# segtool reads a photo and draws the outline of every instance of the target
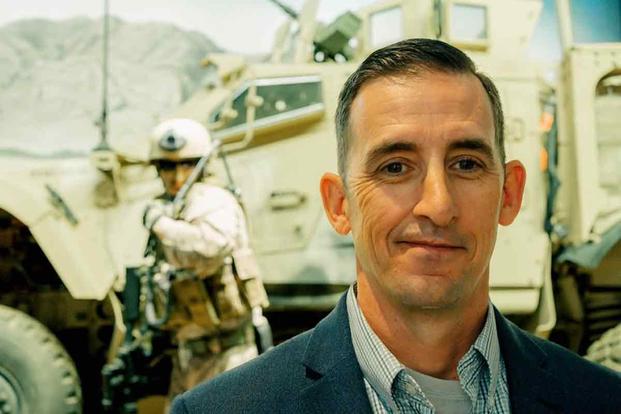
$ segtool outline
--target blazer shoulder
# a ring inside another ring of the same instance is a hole
[[[502,354],[505,364],[509,388],[509,394],[514,412],[552,412],[575,413],[592,412],[605,413],[618,412],[621,405],[621,378],[618,373],[588,361],[577,354],[550,341],[535,336],[521,329],[499,314],[497,324]]]
[[[606,393],[610,390],[617,390],[621,399],[621,374],[603,366],[590,361],[572,351],[549,340],[538,337],[522,329],[498,313],[497,323],[505,363],[508,359],[514,367],[540,365],[569,390],[576,390],[580,388],[592,388],[594,393]],[[510,355],[504,355],[508,351]]]
[[[295,398],[306,384],[306,373],[302,361],[312,330],[310,330],[288,340],[256,358],[238,367],[223,373],[212,379],[188,391],[175,399],[170,414],[215,413],[264,413],[295,412]]]
[[[595,391],[607,393],[616,389],[621,400],[621,374],[599,364],[593,362],[553,342],[528,334],[533,341],[549,356],[548,364],[553,366],[558,372],[559,377],[565,374],[570,376],[565,378],[582,387],[596,387]],[[580,381],[572,381],[579,377]]]
[[[518,335],[522,341],[528,341],[541,351],[544,356],[542,367],[551,375],[550,379],[556,382],[556,386],[562,390],[567,399],[566,404],[577,410],[579,406],[590,412],[617,412],[621,406],[621,374],[608,368],[590,361],[579,355],[551,341],[537,337],[516,327],[519,331]],[[527,350],[529,345],[523,344]]]

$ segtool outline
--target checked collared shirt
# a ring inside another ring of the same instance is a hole
[[[366,390],[373,413],[378,414],[408,413],[437,414],[436,409],[419,384],[411,374],[409,369],[402,365],[386,347],[369,326],[357,302],[354,286],[347,293],[347,308],[353,345],[356,356],[363,373]],[[458,363],[457,371],[461,387],[470,400],[470,407],[459,412],[504,414],[510,412],[510,402],[505,368],[498,341],[494,313],[490,303],[483,329],[471,347]]]

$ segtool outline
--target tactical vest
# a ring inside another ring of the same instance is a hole
[[[262,282],[254,253],[250,247],[235,250],[232,255],[224,260],[224,264],[216,274],[199,277],[188,271],[179,271],[172,285],[172,293],[173,305],[171,315],[165,329],[177,331],[178,339],[188,340],[203,336],[215,336],[232,331],[240,327],[249,320],[251,309],[259,306],[265,308],[270,304]]]

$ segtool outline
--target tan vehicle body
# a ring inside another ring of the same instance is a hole
[[[161,191],[161,184],[157,181],[154,169],[146,166],[133,165],[122,168],[117,192],[115,197],[113,183],[105,175],[94,168],[89,158],[78,158],[45,160],[16,157],[2,157],[5,174],[0,181],[3,190],[0,194],[2,209],[26,225],[63,282],[71,296],[77,299],[104,299],[118,276],[124,274],[125,266],[140,264],[147,235],[141,224],[141,217],[145,202]],[[102,204],[110,204],[114,197],[119,198],[114,204],[102,208]]]
[[[384,39],[386,43],[409,37],[436,37],[434,1],[407,2],[391,0],[377,3],[358,12],[362,22],[357,39],[358,46],[352,63],[310,63],[296,55],[290,61],[238,66],[229,72],[222,63],[219,68],[226,74],[220,87],[198,93],[178,110],[174,115],[194,118],[209,124],[222,104],[222,99],[211,99],[215,96],[245,96],[257,94],[262,85],[306,82],[311,77],[321,86],[321,102],[307,108],[308,112],[287,114],[286,110],[277,115],[239,125],[215,128],[215,135],[223,139],[235,181],[241,188],[251,226],[252,237],[263,268],[268,289],[272,288],[272,304],[278,308],[330,308],[340,293],[354,279],[353,252],[350,239],[336,237],[325,220],[317,186],[322,172],[336,170],[336,147],[333,119],[338,92],[345,79],[355,68],[355,62],[383,44],[374,44],[372,37],[374,16],[401,9],[403,31],[392,38]],[[536,68],[526,59],[526,52],[541,6],[541,1],[465,2],[487,7],[488,40],[473,42],[450,38],[450,13],[452,2],[443,3],[445,40],[465,48],[484,71],[492,76],[498,85],[505,108],[508,156],[521,159],[529,172],[524,207],[515,225],[500,230],[492,265],[492,298],[499,308],[509,314],[528,316],[537,315],[530,328],[545,336],[555,325],[555,313],[551,289],[551,243],[543,228],[546,194],[545,172],[539,168],[541,107],[539,103],[540,82]],[[323,284],[341,289],[316,289]],[[285,286],[295,284],[302,295]],[[239,111],[234,98],[228,105]],[[208,61],[218,66],[218,55]],[[286,45],[277,46],[276,51],[286,49]],[[264,98],[270,99],[267,91]]]

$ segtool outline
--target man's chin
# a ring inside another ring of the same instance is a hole
[[[462,298],[463,288],[448,276],[438,275],[417,275],[412,277],[419,280],[411,280],[394,287],[391,295],[400,305],[415,310],[436,310],[452,308],[458,304]]]
[[[445,310],[455,308],[458,303],[460,298],[455,296],[451,297],[432,298],[426,297],[400,295],[399,300],[401,306],[409,310],[426,311],[434,311]]]
[[[175,197],[179,191],[179,189],[171,188],[166,188],[165,191],[167,195],[171,197]]]

